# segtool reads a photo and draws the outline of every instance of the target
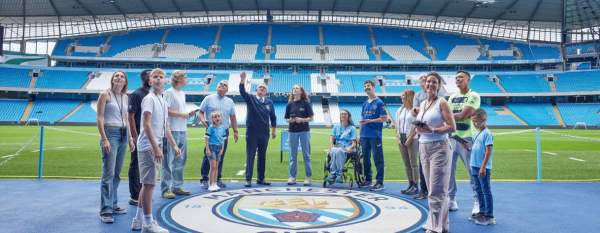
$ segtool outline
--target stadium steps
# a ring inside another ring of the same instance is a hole
[[[555,93],[556,91],[557,93],[557,89],[556,84],[557,83],[553,82],[548,81],[548,84],[550,88],[551,92]]]
[[[427,53],[431,58],[431,60],[437,60],[437,54],[435,49],[431,50],[427,48],[432,48],[425,34],[425,32],[421,32],[421,36],[425,45],[426,51],[427,49]]]
[[[67,119],[76,113],[82,108],[84,107],[86,103],[83,100],[79,105],[74,108],[68,113],[64,116],[57,120],[56,122],[62,122],[66,119]]]
[[[318,28],[319,44],[320,46],[324,46],[324,37],[323,28],[320,24]]]
[[[37,77],[32,77],[28,88],[30,89],[30,90],[35,88],[37,81],[37,80],[39,77],[39,76]]]
[[[559,124],[561,127],[565,127],[566,125],[563,119],[559,109],[558,110],[558,106],[556,104],[552,104],[553,110],[554,113],[557,120],[558,120]],[[553,91],[555,91],[554,89]]]
[[[266,46],[270,46],[272,48],[270,52],[268,54],[263,48],[263,53],[265,53],[265,60],[270,60],[273,53],[272,38],[272,25],[269,25],[267,29],[268,33],[267,37]]]
[[[379,49],[376,42],[375,34],[371,26],[368,26],[369,35],[371,42],[372,47],[368,49],[368,50],[375,55],[375,59],[379,61],[380,59],[381,61],[381,50],[379,50]],[[375,54],[375,50],[377,50],[380,52],[376,53]]]
[[[113,37],[113,35],[108,35],[105,42],[99,46],[102,48],[97,52],[96,57],[101,57],[103,55],[104,51],[107,51],[109,47],[109,45]]]
[[[220,41],[223,28],[223,25],[219,25],[219,26],[215,35],[215,38],[212,46],[219,46],[219,43]],[[213,59],[216,57],[216,53],[221,51],[220,50],[220,48],[218,51],[213,49],[209,48],[210,53],[209,55],[209,59]]]
[[[524,120],[519,117],[506,106],[502,106],[503,111],[501,112],[497,112],[498,114],[503,115],[510,115],[522,124],[522,125],[527,126],[529,125],[524,121]]]
[[[33,108],[33,101],[30,100],[27,105],[19,121],[20,123],[24,123],[28,121],[26,120],[29,119],[29,116]]]
[[[508,93],[504,87],[502,85],[499,79],[497,83],[496,81],[495,84],[502,92],[503,93]]]

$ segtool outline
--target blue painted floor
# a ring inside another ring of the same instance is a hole
[[[460,207],[459,211],[450,213],[451,232],[465,233],[476,232],[513,232],[526,233],[551,232],[555,233],[600,232],[600,183],[526,183],[496,182],[492,184],[494,199],[494,210],[498,225],[490,226],[478,226],[467,220],[472,207],[468,183],[460,181],[457,199]],[[0,180],[0,232],[129,232],[130,223],[135,213],[135,207],[127,205],[128,195],[127,181],[123,182],[119,188],[119,197],[123,207],[129,207],[129,214],[115,216],[115,224],[102,224],[98,218],[99,204],[99,181],[65,180]],[[400,191],[406,185],[399,183],[387,183],[384,193],[401,196]],[[202,192],[199,182],[190,181],[184,187],[194,193]],[[155,191],[155,209],[169,202],[159,197],[158,191]],[[242,188],[242,183],[228,183],[228,189]],[[274,186],[285,186],[282,182]],[[420,201],[420,203],[426,206],[426,201]]]

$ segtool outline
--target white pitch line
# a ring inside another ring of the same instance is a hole
[[[570,157],[568,158],[575,161],[584,162],[586,161],[584,160],[573,157]]]
[[[559,154],[552,152],[542,152],[546,154],[555,156]]]
[[[236,174],[236,176],[243,176],[245,174],[245,170],[239,170]]]

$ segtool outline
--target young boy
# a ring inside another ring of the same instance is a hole
[[[490,186],[490,181],[492,165],[493,141],[493,136],[490,130],[486,127],[487,113],[481,108],[475,111],[472,117],[472,121],[475,127],[479,132],[475,134],[473,148],[472,146],[470,157],[471,177],[474,188],[477,194],[478,201],[480,205],[480,211],[472,215],[470,219],[480,225],[488,225],[496,223],[493,213],[493,199]]]
[[[161,163],[163,158],[163,140],[166,136],[168,142],[173,149],[177,158],[180,154],[180,150],[171,133],[167,119],[168,111],[166,102],[162,96],[165,83],[165,74],[163,70],[157,68],[151,71],[150,76],[150,81],[151,89],[148,95],[144,97],[141,105],[142,113],[141,123],[142,127],[137,141],[139,169],[140,173],[140,181],[142,185],[138,200],[139,202],[136,215],[132,222],[131,229],[135,231],[164,233],[169,231],[159,226],[152,216],[152,196],[156,180],[158,167]]]

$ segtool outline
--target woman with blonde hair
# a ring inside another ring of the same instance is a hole
[[[120,182],[120,174],[125,154],[126,146],[129,142],[130,150],[135,149],[128,125],[128,102],[127,89],[128,85],[127,76],[123,71],[118,71],[112,74],[110,82],[110,89],[106,90],[101,93],[97,102],[97,125],[101,139],[100,143],[102,155],[101,201],[100,219],[104,223],[110,223],[114,222],[113,214],[125,214],[127,210],[117,205],[117,189]]]
[[[305,176],[304,185],[307,186],[311,185],[311,178],[312,174],[310,154],[310,133],[309,122],[312,121],[314,113],[309,102],[308,96],[304,88],[298,85],[294,85],[287,104],[285,114],[285,118],[289,124],[289,144],[290,148],[289,171],[288,185],[292,185],[296,184],[297,164],[297,156],[298,144],[300,143],[303,155],[305,166]]]
[[[401,94],[402,106],[396,111],[396,119],[395,123],[396,127],[396,135],[399,147],[405,167],[406,174],[409,184],[407,188],[401,191],[403,194],[412,195],[416,194],[418,191],[419,176],[418,153],[418,142],[414,142],[416,135],[413,129],[412,123],[415,119],[412,113],[413,105],[413,100],[415,93],[413,90],[406,90]]]

